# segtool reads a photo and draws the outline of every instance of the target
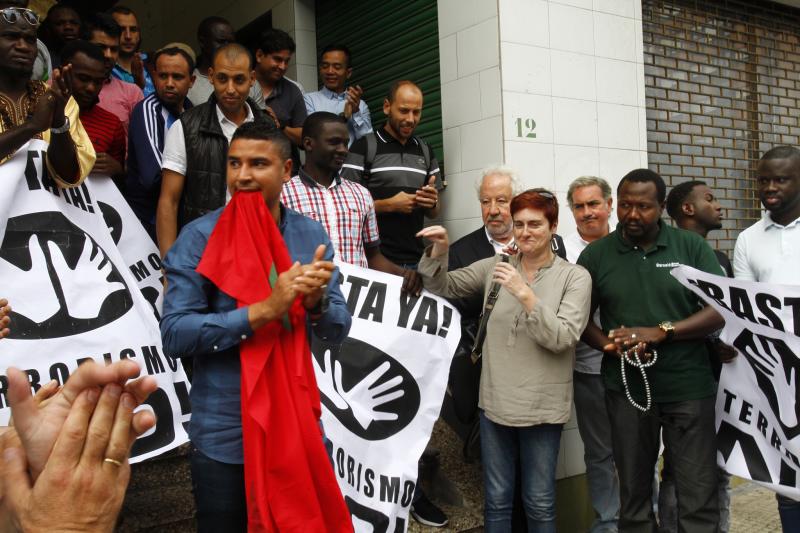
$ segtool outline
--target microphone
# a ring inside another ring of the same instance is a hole
[[[487,299],[487,308],[490,304],[492,308],[498,296],[501,286],[500,282],[496,281],[492,283]],[[509,261],[509,256],[501,253],[501,262],[508,263]]]

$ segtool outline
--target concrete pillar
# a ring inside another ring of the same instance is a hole
[[[438,0],[445,165],[449,184],[443,204],[443,219],[454,240],[480,226],[480,213],[474,186],[482,168],[500,162],[518,169],[525,187],[544,187],[556,192],[561,206],[558,232],[564,236],[574,231],[574,221],[565,201],[568,184],[580,175],[600,175],[615,187],[621,177],[630,170],[647,166],[647,134],[641,10],[640,0]],[[565,427],[558,467],[558,479],[584,473],[583,447],[573,418]]]

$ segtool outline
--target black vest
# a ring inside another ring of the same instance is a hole
[[[226,204],[226,163],[228,143],[223,133],[217,117],[215,97],[213,93],[207,102],[187,110],[180,118],[184,132],[187,167],[184,187],[179,208],[178,229],[197,218]],[[250,106],[256,122],[264,122],[274,127],[274,122],[248,97],[247,102]]]

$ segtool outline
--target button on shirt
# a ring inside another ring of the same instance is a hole
[[[187,168],[185,136],[182,123],[179,119],[170,128],[165,139],[163,156],[162,161],[162,168],[166,170],[171,170],[185,176]],[[217,104],[216,109],[217,118],[224,136],[230,144],[233,135],[238,127],[236,123],[228,119]],[[248,104],[244,104],[247,110],[247,115],[244,122],[245,123],[254,121],[254,115]],[[226,191],[226,202],[230,200],[230,191]]]
[[[307,93],[304,96],[305,104],[308,114],[319,111],[325,111],[337,114],[343,113],[346,102],[346,98],[347,90],[340,93],[336,93],[324,87],[320,90],[315,92]],[[347,125],[350,137],[350,145],[363,136],[373,131],[370,114],[368,107],[363,98],[359,104],[359,109],[351,115],[347,122]]]
[[[373,202],[368,190],[360,185],[336,176],[329,187],[319,184],[301,168],[298,175],[288,182],[282,191],[281,200],[286,206],[323,224],[331,240],[338,260],[366,268],[369,267],[364,249],[379,246],[380,242]]]
[[[168,282],[161,325],[162,340],[165,352],[171,356],[191,356],[193,360],[193,378],[191,391],[192,417],[189,428],[190,440],[206,455],[217,461],[232,464],[243,464],[240,391],[240,368],[239,343],[253,335],[247,316],[247,307],[238,308],[236,301],[220,291],[196,270],[211,234],[224,208],[220,208],[186,225],[163,261]],[[304,264],[311,262],[318,244],[326,244],[325,260],[333,260],[333,249],[324,230],[318,223],[282,206],[280,229],[292,259]],[[329,305],[323,316],[308,327],[308,333],[328,342],[342,342],[349,330],[351,319],[341,292],[336,271],[328,284]]]
[[[762,219],[743,231],[737,238],[734,255],[734,277],[740,279],[777,284],[796,285],[800,284],[800,217],[784,227],[773,221],[767,212]]]

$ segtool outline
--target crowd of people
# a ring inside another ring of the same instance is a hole
[[[398,80],[386,89],[383,124],[375,129],[361,86],[350,84],[353,68],[347,45],[325,45],[319,57],[320,90],[308,91],[285,75],[296,45],[284,30],[265,29],[253,51],[236,42],[234,27],[222,17],[206,17],[197,28],[198,52],[178,41],[144,54],[137,14],[121,5],[105,13],[82,14],[65,4],[55,4],[42,23],[23,1],[0,1],[0,165],[33,137],[49,142],[46,161],[50,175],[61,187],[75,187],[91,173],[112,179],[162,254],[166,283],[161,329],[165,353],[191,363],[191,471],[199,531],[246,531],[249,523],[306,524],[307,530],[346,530],[351,526],[333,522],[344,500],[326,500],[326,516],[310,503],[296,516],[286,517],[263,504],[269,494],[251,488],[273,473],[255,472],[252,458],[263,451],[265,464],[286,467],[268,446],[250,444],[252,409],[243,398],[243,362],[256,345],[308,363],[308,337],[335,343],[345,340],[352,320],[340,288],[335,260],[403,277],[403,290],[417,296],[423,288],[457,302],[464,323],[485,327],[476,350],[482,359],[477,418],[481,443],[486,532],[555,531],[556,469],[562,429],[574,407],[583,444],[595,532],[727,531],[730,523],[729,474],[717,467],[714,410],[721,365],[737,355],[716,337],[724,320],[669,274],[676,264],[747,280],[800,285],[800,150],[783,145],[764,153],[756,170],[756,187],[766,215],[738,237],[733,261],[707,244],[708,232],[722,227],[723,212],[712,188],[700,180],[681,183],[668,192],[662,177],[648,169],[633,169],[617,181],[615,213],[610,184],[598,176],[580,176],[570,184],[566,203],[577,229],[563,239],[558,235],[559,203],[553,192],[540,188],[522,189],[517,171],[502,165],[485,170],[476,187],[483,225],[451,245],[446,228],[426,223],[440,217],[445,182],[432,147],[414,133],[424,109],[424,92],[411,80]],[[16,425],[3,432],[2,523],[5,529],[37,530],[55,516],[72,531],[111,531],[130,475],[127,459],[134,439],[155,423],[147,412],[132,413],[155,386],[129,361],[107,366],[83,364],[63,387],[46,386],[32,399],[24,376],[10,368],[8,393]],[[449,519],[417,486],[409,512],[422,524],[444,527]],[[312,413],[316,387],[285,426],[306,435],[320,432]],[[800,531],[800,503],[781,496],[777,503],[785,531]],[[279,265],[266,293],[248,286],[248,268],[269,267]],[[325,453],[325,435],[291,451],[311,463]],[[334,478],[327,465],[302,482],[318,488]],[[8,302],[0,301],[0,339],[9,333]],[[657,467],[662,442],[665,460],[660,474]],[[648,370],[646,382],[631,364]],[[269,391],[271,401],[279,401],[281,390]]]

